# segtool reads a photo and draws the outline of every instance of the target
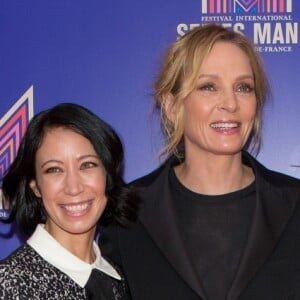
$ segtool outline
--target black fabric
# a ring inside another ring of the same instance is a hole
[[[142,204],[138,221],[127,229],[122,228],[113,224],[103,229],[99,239],[102,253],[121,265],[130,288],[131,295],[133,300],[194,300],[207,299],[193,266],[185,253],[185,249],[176,226],[173,198],[169,186],[168,177],[169,171],[178,161],[174,158],[170,158],[157,170],[133,183],[142,199]],[[226,300],[300,300],[300,180],[267,169],[247,153],[243,152],[243,163],[253,169],[255,176],[255,187],[256,193],[255,208],[246,244],[233,282],[231,286]]]
[[[86,284],[85,288],[88,300],[117,300],[115,299],[130,300],[129,296],[126,291],[126,287],[125,286],[124,281],[120,281],[113,278],[103,273],[96,269],[93,269],[88,281]],[[119,290],[118,294],[116,294],[116,290]]]
[[[178,229],[181,235],[185,248],[200,281],[203,286],[207,299],[212,299],[225,300],[237,269],[241,254],[244,248],[252,218],[255,204],[255,182],[239,191],[223,195],[211,196],[198,194],[191,191],[184,187],[177,178],[172,167],[169,174],[170,187],[174,201],[174,205]]]

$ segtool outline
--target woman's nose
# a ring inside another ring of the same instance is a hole
[[[234,92],[227,92],[222,95],[219,103],[218,106],[219,109],[228,111],[229,112],[235,112],[238,108],[238,100]]]
[[[65,193],[71,195],[75,195],[81,193],[83,190],[83,185],[80,176],[77,172],[74,171],[66,173],[65,184],[64,190],[65,188]]]

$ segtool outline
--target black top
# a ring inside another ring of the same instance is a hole
[[[134,300],[164,300],[168,299],[177,300],[207,300],[204,290],[186,252],[185,247],[177,227],[174,210],[174,201],[169,181],[169,170],[179,161],[172,156],[158,169],[133,183],[142,199],[142,203],[138,222],[125,229],[113,224],[103,229],[100,236],[101,252],[105,257],[109,256],[112,260],[122,266]],[[227,296],[227,300],[300,300],[300,292],[300,180],[267,169],[247,153],[243,152],[243,164],[250,166],[255,174],[255,187],[256,195],[253,219],[245,247],[233,281]]]
[[[85,286],[85,290],[86,294],[88,300],[130,300],[129,293],[128,289],[124,281],[124,277],[121,281],[116,280],[97,269],[93,269],[88,281]],[[119,273],[121,274],[119,269],[114,265],[110,262]]]
[[[195,193],[189,190],[180,183],[171,167],[169,177],[170,189],[173,195],[175,212],[178,228],[182,238],[185,248],[200,281],[204,288],[207,299],[218,300],[225,300],[238,266],[239,260],[244,249],[254,210],[256,193],[255,192],[255,182],[241,190],[227,194],[214,196]]]

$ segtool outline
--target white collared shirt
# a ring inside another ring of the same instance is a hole
[[[47,232],[44,228],[44,224],[39,224],[31,237],[26,241],[41,257],[67,275],[74,280],[77,284],[83,288],[86,284],[89,278],[93,268],[95,268],[108,275],[116,279],[121,280],[120,276],[114,268],[101,256],[101,252],[96,242],[93,242],[93,249],[96,256],[95,262],[91,264],[85,262],[70,252],[65,248]]]

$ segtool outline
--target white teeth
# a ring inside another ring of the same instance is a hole
[[[89,204],[90,205],[89,203],[84,203],[86,204],[69,205],[63,205],[61,206],[67,210],[67,211],[74,212],[78,212],[83,211],[88,208]]]
[[[234,128],[238,127],[238,124],[236,123],[216,123],[209,125],[213,128]]]

